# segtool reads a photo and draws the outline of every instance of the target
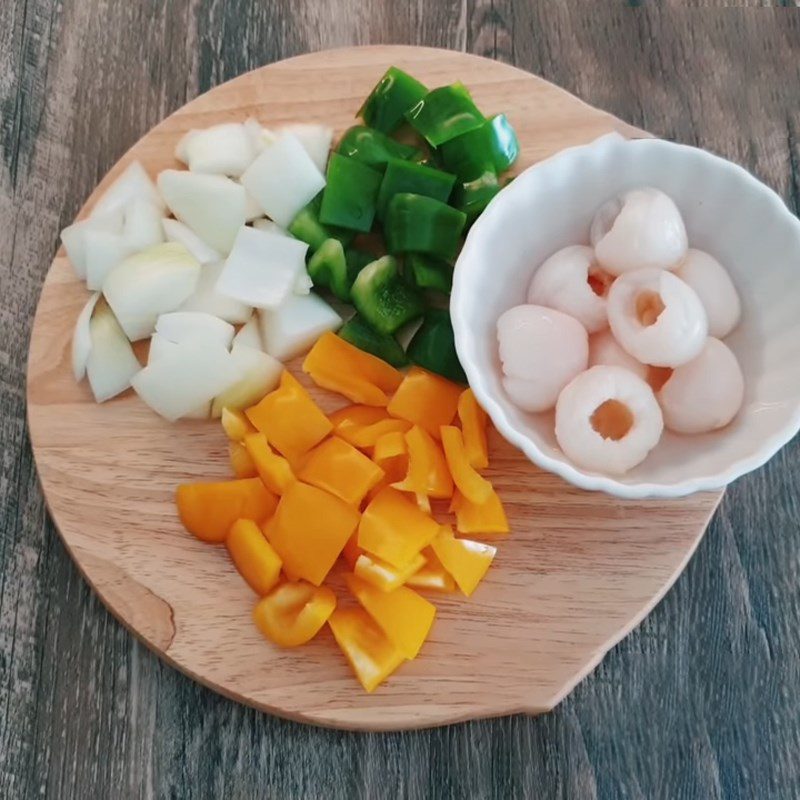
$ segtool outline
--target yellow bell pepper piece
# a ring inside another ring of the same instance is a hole
[[[259,595],[265,595],[278,583],[282,563],[280,558],[271,546],[256,523],[251,520],[240,519],[233,524],[225,540],[226,547],[236,568],[251,588]]]
[[[443,592],[453,592],[456,586],[452,576],[446,570],[430,546],[422,550],[422,555],[426,560],[426,564],[408,578],[404,584],[410,588]]]
[[[255,432],[255,428],[248,420],[243,411],[223,408],[221,418],[221,422],[223,429],[230,440],[234,442],[241,442],[246,434]]]
[[[255,466],[260,478],[268,489],[276,494],[283,494],[290,485],[295,482],[295,477],[288,461],[273,451],[263,433],[253,433],[245,436],[244,445]]]
[[[393,484],[394,488],[426,497],[438,499],[451,498],[453,491],[453,481],[444,455],[441,448],[430,434],[416,424],[404,435],[408,456],[408,472],[403,480]]]
[[[428,635],[435,617],[436,609],[434,605],[412,590],[402,586],[390,592],[386,592],[373,586],[355,575],[346,575],[346,582],[351,592],[384,632],[389,639],[405,658],[414,660]]]
[[[287,574],[304,579],[317,586],[323,582],[359,522],[359,512],[341,499],[319,488],[297,481],[287,488],[268,527],[268,539],[282,560]]]
[[[449,526],[442,526],[438,534],[431,543],[432,548],[446,570],[452,575],[462,592],[467,596],[471,595],[488,570],[496,553],[496,547],[467,539],[455,539],[452,530]]]
[[[460,533],[505,534],[509,532],[509,525],[503,505],[497,493],[492,489],[488,499],[482,503],[478,504],[472,502],[465,497],[457,490],[454,493],[450,508],[456,514],[456,528]]]
[[[400,569],[364,552],[357,559],[353,568],[354,574],[368,583],[385,592],[394,590],[406,583],[408,579],[425,565],[427,559],[420,553],[416,554],[406,567]]]
[[[393,418],[388,415],[384,408],[380,408],[362,405],[350,405],[331,414],[329,418],[334,426],[334,433],[355,447],[366,450],[372,448],[380,437],[385,434],[398,431],[402,433],[411,427],[407,421]]]
[[[305,464],[298,473],[298,478],[304,482],[325,490],[335,495],[351,505],[359,506],[367,492],[381,481],[384,475],[383,470],[360,451],[340,438],[333,436],[324,441],[311,451]]]
[[[402,380],[402,374],[382,360],[359,349],[329,331],[320,337],[307,355],[302,368],[319,386],[343,395],[355,403],[361,403],[372,406],[386,406],[389,394],[397,389]]]
[[[277,504],[277,497],[267,489],[259,478],[244,479],[219,482],[184,484],[177,487],[176,500],[180,519],[187,530],[201,540],[211,543],[223,543],[234,522],[239,519],[251,519],[258,522],[272,516]]]
[[[374,445],[372,460],[384,471],[384,478],[366,495],[369,503],[380,491],[394,483],[402,480],[408,471],[408,456],[404,434],[399,431],[392,431],[379,437]]]
[[[253,613],[254,622],[265,637],[281,647],[295,647],[310,641],[330,618],[336,606],[336,596],[328,587],[316,588],[305,582],[282,582],[257,603]]]
[[[441,437],[447,464],[456,486],[463,496],[475,503],[481,504],[487,501],[493,492],[493,488],[490,482],[480,475],[469,463],[461,431],[453,426],[441,426]]]
[[[364,552],[358,545],[358,531],[355,531],[350,537],[342,550],[341,555],[352,571],[354,569],[358,559]]]
[[[292,462],[298,459],[325,438],[331,431],[333,427],[328,419],[317,406],[304,388],[288,371],[283,371],[279,388],[268,394],[256,405],[249,408],[245,412],[250,422],[260,431],[265,434],[271,446]]]
[[[391,674],[395,671],[404,660],[402,653],[397,649],[364,609],[360,608],[337,609],[330,617],[328,623],[336,641],[346,658],[357,678],[367,692],[371,692]]]
[[[399,568],[406,567],[421,550],[431,542],[438,532],[438,524],[401,493],[393,488],[387,487],[380,491],[371,501],[363,512],[359,526],[358,545],[367,552]]]
[[[477,470],[484,469],[489,466],[487,435],[486,429],[487,423],[487,413],[479,406],[472,390],[468,388],[459,397],[457,409],[461,425],[465,451],[470,465]]]
[[[229,459],[232,470],[236,478],[245,478],[256,477],[258,473],[256,466],[243,443],[231,440],[229,443]]]
[[[457,411],[458,399],[462,391],[461,387],[437,375],[415,367],[410,370],[388,405],[387,410],[391,416],[406,420],[423,428],[435,438],[440,439],[440,427],[451,423]]]

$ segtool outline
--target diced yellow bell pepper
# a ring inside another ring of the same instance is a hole
[[[462,392],[459,398],[457,408],[462,430],[464,445],[469,464],[477,470],[488,468],[488,448],[486,428],[487,424],[487,416],[485,411],[479,406],[472,390],[468,388]]]
[[[394,488],[426,497],[438,499],[451,498],[453,491],[453,481],[444,455],[440,446],[427,431],[415,424],[404,436],[408,455],[408,470],[403,480],[393,484]]]
[[[434,605],[414,591],[403,586],[388,592],[379,589],[355,575],[346,575],[348,588],[406,659],[415,658],[429,633],[435,617],[436,609]]]
[[[341,436],[350,429],[361,428],[390,417],[385,408],[358,404],[351,404],[343,407],[329,414],[329,419],[334,427],[334,433]]]
[[[431,542],[438,532],[438,524],[401,493],[393,488],[387,487],[380,491],[371,501],[363,512],[359,526],[358,545],[367,552],[399,568],[406,567],[420,551]]]
[[[441,563],[431,547],[427,547],[422,551],[422,555],[426,560],[426,564],[406,580],[405,584],[410,588],[443,592],[453,592],[456,588],[454,580]]]
[[[265,595],[278,583],[282,563],[280,558],[265,538],[259,526],[252,520],[240,519],[233,524],[226,538],[225,543],[232,560],[237,569],[249,586],[259,595]]]
[[[351,570],[354,570],[359,556],[363,554],[364,551],[358,546],[358,531],[356,530],[349,538],[342,550],[341,556],[349,566]]]
[[[223,408],[221,418],[221,423],[224,430],[229,439],[234,442],[241,442],[246,434],[255,432],[255,428],[248,420],[243,411]]]
[[[490,545],[466,539],[456,539],[451,528],[443,525],[430,545],[446,570],[452,575],[462,592],[467,596],[471,595],[488,570],[496,553],[496,548]]]
[[[330,617],[328,623],[336,641],[346,658],[357,678],[367,692],[371,692],[391,674],[404,661],[404,657],[364,609],[360,608],[337,609]]]
[[[279,388],[268,394],[256,405],[249,408],[245,412],[250,422],[260,431],[265,434],[271,446],[292,462],[298,459],[325,438],[332,431],[333,425],[317,406],[304,388],[288,371],[283,371]]]
[[[384,434],[397,431],[403,432],[411,427],[407,421],[390,417],[384,408],[380,408],[363,405],[350,405],[335,412],[328,416],[334,426],[334,433],[355,447],[366,450],[374,446],[377,440]]]
[[[509,532],[509,525],[503,505],[496,492],[493,488],[488,499],[479,505],[466,499],[457,489],[454,493],[450,508],[456,514],[456,528],[460,533],[499,534],[505,534]]]
[[[402,374],[382,360],[359,349],[329,331],[320,337],[307,355],[302,368],[319,385],[331,391],[338,392],[355,403],[361,403],[372,406],[386,406],[389,394],[396,390],[402,380]]]
[[[286,489],[279,503],[274,517],[269,526],[268,535],[270,542],[282,560],[287,574],[304,579],[317,586],[323,582],[359,522],[359,512],[352,506],[324,490],[296,481]]]
[[[401,569],[393,566],[374,556],[362,552],[356,561],[353,569],[354,574],[382,591],[391,591],[405,584],[410,577],[425,565],[426,559],[421,553],[417,554],[407,566]]]
[[[469,463],[465,449],[461,431],[453,426],[441,426],[441,438],[448,467],[456,486],[463,496],[476,503],[480,504],[486,502],[493,491],[491,483],[479,474]]]
[[[459,397],[462,391],[461,387],[437,375],[415,367],[410,370],[392,398],[387,408],[390,415],[406,420],[423,428],[435,438],[439,440],[441,426],[450,424],[455,416]]]
[[[310,452],[304,466],[299,471],[298,478],[304,482],[325,490],[333,494],[354,506],[359,506],[368,491],[380,482],[384,475],[383,470],[356,448],[336,435],[325,440]]]
[[[283,494],[290,485],[296,480],[288,460],[273,451],[269,444],[265,435],[257,432],[245,436],[244,445],[256,468],[261,480],[268,489],[276,494]]]
[[[186,529],[198,538],[209,543],[223,543],[234,522],[239,519],[250,519],[259,522],[271,516],[277,505],[277,497],[267,489],[259,477],[221,482],[183,484],[177,487],[176,500],[180,518]]]
[[[336,606],[336,597],[332,590],[326,587],[317,588],[303,581],[297,582],[282,582],[257,603],[253,613],[254,622],[265,637],[281,647],[295,647],[306,643],[313,638],[330,618]]]
[[[411,424],[404,420],[388,417],[372,424],[359,428],[349,429],[342,434],[342,438],[346,439],[352,445],[362,450],[371,450],[379,438],[388,433],[396,432],[403,433],[411,428]]]
[[[258,473],[256,466],[243,443],[238,441],[231,440],[229,443],[229,459],[233,474],[237,478],[245,478],[256,477]]]

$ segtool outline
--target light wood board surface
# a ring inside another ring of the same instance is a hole
[[[34,323],[28,370],[28,410],[32,443],[48,506],[69,550],[85,576],[114,614],[170,663],[218,691],[269,712],[325,725],[371,729],[411,728],[518,711],[536,713],[552,708],[661,597],[691,555],[720,495],[702,495],[677,501],[629,502],[576,490],[536,468],[494,434],[491,444],[491,476],[507,506],[512,527],[484,584],[469,601],[456,595],[436,600],[439,612],[431,637],[417,660],[404,666],[371,696],[362,692],[327,630],[310,645],[294,652],[279,651],[261,638],[249,618],[255,598],[230,565],[224,549],[207,546],[187,535],[178,523],[172,498],[179,482],[227,476],[227,443],[217,423],[202,422],[165,423],[130,393],[101,406],[94,405],[88,386],[73,383],[69,355],[70,330],[87,294],[60,251],[48,274]],[[201,96],[165,120],[139,141],[101,182],[98,193],[130,159],[140,159],[151,174],[172,165],[175,141],[190,128],[254,116],[267,126],[296,121],[318,121],[333,125],[338,134],[350,125],[362,98],[388,65],[397,63],[431,86],[462,79],[486,113],[507,112],[523,144],[518,170],[563,148],[615,129],[634,136],[638,132],[544,81],[508,66],[463,54],[430,49],[380,46],[329,51],[291,59],[248,73]],[[318,391],[317,398],[328,409],[342,400]]]

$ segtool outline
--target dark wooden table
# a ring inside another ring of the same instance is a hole
[[[0,5],[0,686],[0,798],[344,798],[363,797],[800,798],[800,442],[793,442],[766,467],[732,486],[694,559],[667,598],[554,713],[537,719],[513,717],[414,733],[360,735],[316,729],[262,715],[215,695],[157,660],[110,617],[80,578],[48,518],[32,461],[25,420],[25,367],[30,326],[43,278],[56,246],[58,230],[70,221],[99,178],[140,135],[190,98],[253,67],[297,53],[347,44],[407,42],[468,50],[519,65],[656,134],[708,148],[748,167],[800,211],[800,14],[796,9],[740,7],[794,4],[786,2],[601,3],[518,0],[442,0],[428,7],[381,0],[341,0],[334,12],[319,0],[172,0],[168,3],[139,0],[1,0]]]

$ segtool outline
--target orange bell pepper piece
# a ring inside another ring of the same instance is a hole
[[[505,534],[509,532],[509,526],[503,504],[493,488],[488,499],[482,503],[478,504],[472,502],[465,497],[457,490],[454,493],[450,508],[456,514],[456,528],[460,533]]]
[[[380,408],[362,405],[351,405],[337,411],[328,416],[334,426],[334,433],[355,447],[366,450],[374,446],[377,440],[386,433],[398,431],[403,432],[411,427],[407,421],[393,418],[388,415],[384,408]]]
[[[329,331],[320,337],[307,355],[302,368],[318,385],[331,391],[338,392],[354,402],[374,406],[386,406],[389,394],[397,389],[402,380],[402,374],[382,360],[359,349]]]
[[[467,539],[455,539],[452,530],[449,526],[442,526],[438,534],[430,545],[446,570],[452,575],[462,592],[467,596],[471,595],[488,570],[496,553],[496,547]]]
[[[453,592],[456,587],[455,582],[439,560],[431,547],[427,547],[421,552],[427,563],[408,578],[405,583],[410,588],[443,592]]]
[[[415,658],[429,633],[435,617],[436,609],[434,605],[412,590],[402,586],[392,591],[386,592],[373,586],[355,575],[346,575],[347,585],[351,592],[384,632],[389,639],[405,658],[411,659]]]
[[[384,592],[394,590],[406,583],[408,579],[425,565],[427,559],[420,553],[416,554],[406,567],[401,569],[393,566],[374,556],[363,553],[356,560],[353,571],[355,575]]]
[[[259,432],[245,435],[244,445],[255,466],[260,478],[268,489],[276,494],[283,494],[290,485],[295,482],[295,477],[288,461],[273,451],[269,444],[265,435]]]
[[[255,432],[255,428],[248,420],[243,411],[223,408],[221,416],[221,422],[223,429],[230,440],[234,442],[241,442],[246,434]]]
[[[278,582],[282,564],[281,560],[264,536],[257,524],[251,520],[240,519],[233,524],[225,540],[226,547],[236,568],[251,588],[259,595],[266,595]]]
[[[371,488],[378,484],[384,475],[383,470],[360,451],[340,438],[335,436],[325,440],[309,453],[307,461],[298,474],[300,480],[329,492],[354,506],[359,506],[364,497]]]
[[[323,582],[359,522],[359,512],[343,500],[319,488],[297,481],[286,488],[267,531],[270,542],[282,560],[287,574],[304,579],[317,586]]]
[[[392,431],[379,437],[374,446],[372,460],[384,471],[384,478],[374,487],[370,491],[367,496],[367,500],[371,501],[381,490],[392,484],[402,480],[408,471],[408,460],[407,449],[404,434],[399,431]]]
[[[277,498],[267,489],[258,477],[220,482],[183,484],[177,487],[176,500],[180,519],[187,530],[201,540],[211,543],[223,543],[234,522],[239,519],[249,519],[260,521],[272,515],[277,505]]]
[[[247,409],[245,413],[250,422],[260,431],[265,434],[271,446],[292,462],[310,450],[330,433],[333,427],[328,419],[317,406],[304,388],[288,371],[284,371],[278,388],[265,396],[258,404]]]
[[[253,613],[254,622],[265,637],[281,647],[295,647],[306,643],[314,637],[334,612],[336,605],[336,596],[328,587],[317,588],[303,581],[298,582],[282,582],[258,602]]]
[[[431,542],[438,532],[438,524],[401,493],[390,486],[380,491],[371,501],[363,512],[359,526],[358,545],[367,552],[398,568],[406,567],[420,550]]]
[[[457,407],[458,415],[461,425],[465,451],[470,465],[477,470],[484,469],[489,466],[487,435],[486,431],[487,421],[487,413],[479,406],[472,390],[468,388],[462,392],[459,398]]]
[[[469,463],[461,431],[453,426],[441,426],[441,437],[447,464],[456,486],[463,496],[474,502],[480,504],[486,502],[493,491],[491,483],[479,474]]]
[[[437,375],[415,367],[410,370],[388,405],[387,410],[391,416],[406,420],[423,428],[435,438],[439,440],[441,426],[450,424],[456,414],[459,397],[462,391],[461,387]]]
[[[408,454],[408,472],[403,480],[393,484],[394,488],[426,497],[438,499],[451,498],[453,491],[453,481],[444,455],[440,446],[424,429],[415,424],[404,436]]]
[[[351,570],[354,570],[359,556],[364,552],[358,545],[358,533],[356,530],[350,537],[342,550],[341,556],[349,566]]]
[[[241,442],[231,440],[229,443],[229,459],[233,474],[237,478],[248,478],[257,476],[258,472],[254,463],[245,446]]]
[[[401,665],[404,660],[403,655],[392,643],[380,628],[363,608],[337,609],[330,617],[328,623],[336,641],[346,658],[357,678],[367,692],[371,692]]]

